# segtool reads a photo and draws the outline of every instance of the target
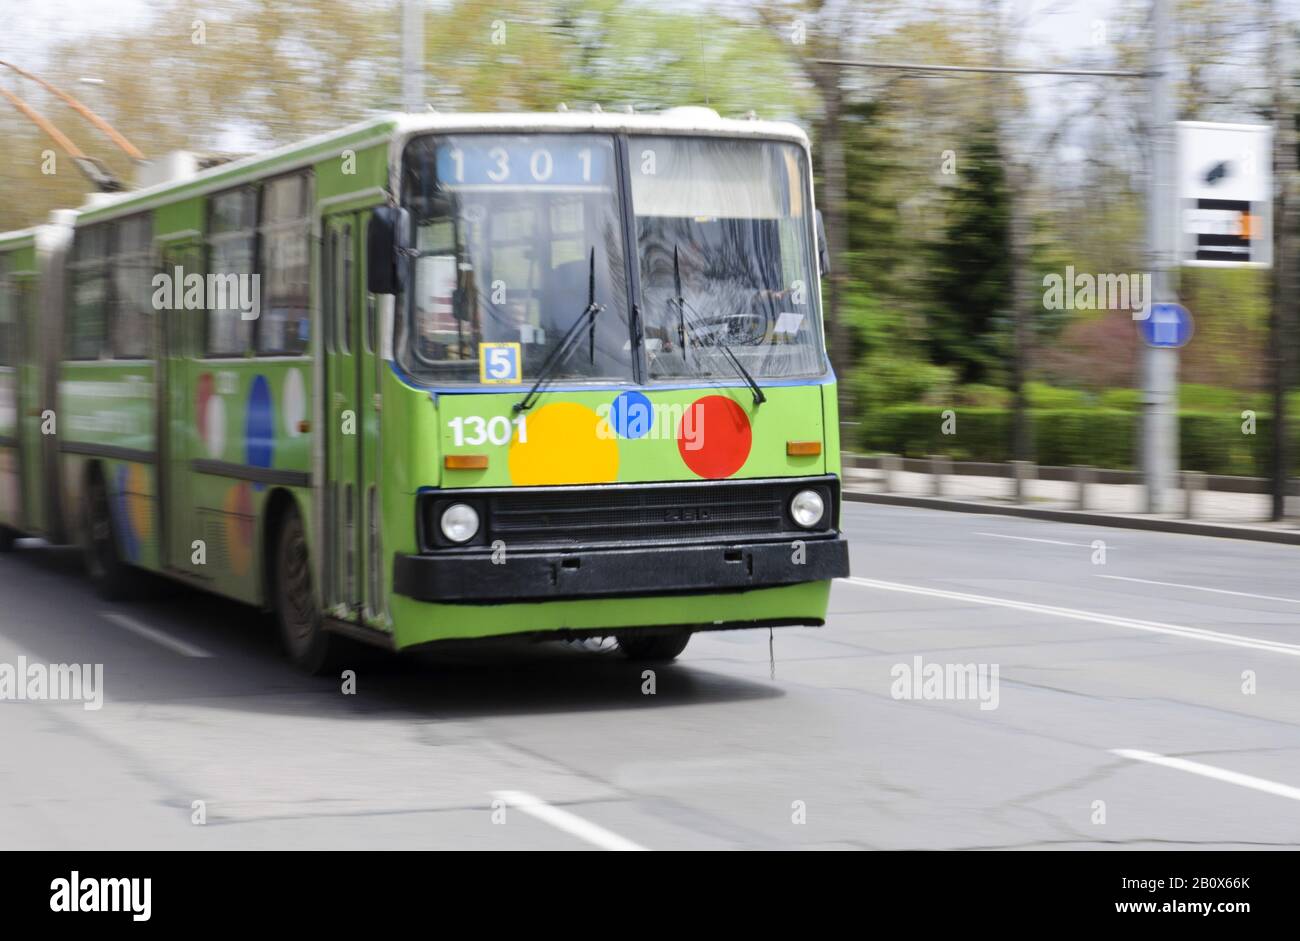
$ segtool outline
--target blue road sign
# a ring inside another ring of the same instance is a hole
[[[1176,348],[1184,346],[1191,338],[1193,331],[1193,323],[1190,311],[1178,304],[1153,304],[1147,319],[1137,321],[1139,331],[1147,344],[1153,347]]]

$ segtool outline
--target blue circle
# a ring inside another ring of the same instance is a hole
[[[620,437],[632,439],[641,438],[649,434],[653,424],[654,416],[652,405],[644,394],[634,391],[627,391],[619,394],[612,403],[609,415],[609,423]]]
[[[115,471],[116,491],[113,497],[113,507],[116,519],[114,528],[115,534],[119,536],[121,547],[128,561],[137,562],[140,556],[140,542],[135,531],[128,503],[128,469],[126,465],[119,465]]]
[[[264,375],[258,375],[254,379],[250,390],[246,413],[245,436],[246,460],[249,465],[261,468],[271,468],[273,461],[275,431],[274,412],[269,384]],[[262,484],[255,488],[262,489]]]

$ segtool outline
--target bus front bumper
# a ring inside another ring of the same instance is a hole
[[[528,601],[718,592],[775,587],[828,580],[849,575],[848,541],[838,534],[810,536],[806,540],[731,544],[671,545],[495,553],[488,549],[473,553],[396,555],[394,563],[394,593],[420,601],[491,604]]]

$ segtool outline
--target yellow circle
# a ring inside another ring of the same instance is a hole
[[[127,472],[127,487],[126,502],[132,528],[140,542],[148,542],[152,537],[152,488],[149,474],[141,464],[131,464]]]
[[[249,571],[252,553],[252,540],[251,497],[248,491],[248,483],[241,482],[229,488],[223,500],[224,518],[224,531],[227,554],[232,572],[238,576],[243,576]]]
[[[517,430],[509,450],[508,462],[512,483],[523,486],[561,485],[611,482],[617,479],[619,460],[618,443],[607,423],[593,409],[574,403],[560,402],[547,405],[527,415],[523,438]]]

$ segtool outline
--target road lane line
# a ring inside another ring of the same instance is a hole
[[[1300,645],[1286,643],[1186,626],[1141,620],[1080,610],[906,584],[854,577],[841,580],[861,587],[950,599],[956,601],[1000,607],[1057,617],[1235,646],[1300,657]]]
[[[1266,595],[1176,583],[1137,578],[1112,575],[1095,574],[1095,577],[1168,587],[1180,588],[1228,595],[1296,604],[1300,604],[1300,599]]]
[[[214,656],[202,648],[171,636],[120,613],[101,610],[100,616],[137,635],[184,656],[196,658],[208,658]]]
[[[986,532],[976,532],[973,534],[991,537],[1057,545],[1079,548],[1092,548],[1092,544],[1085,544],[1056,540]]]
[[[1112,749],[1111,753],[1122,757],[1176,769],[1295,800],[1300,800],[1300,788],[1184,759],[1171,757],[1136,749]]]
[[[519,791],[506,790],[492,792],[493,796],[520,810],[569,834],[603,849],[617,851],[644,851],[646,848],[567,811],[553,806],[530,794]]]

